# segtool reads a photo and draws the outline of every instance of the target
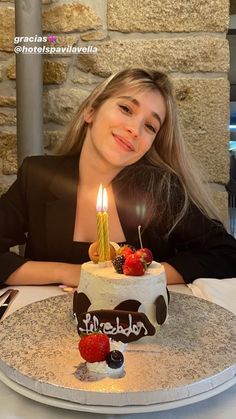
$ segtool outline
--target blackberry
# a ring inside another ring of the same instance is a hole
[[[119,255],[115,257],[115,258],[112,262],[115,269],[117,273],[123,274],[123,266],[125,261],[125,257],[123,255]]]

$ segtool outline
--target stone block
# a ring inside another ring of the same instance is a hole
[[[91,7],[78,2],[76,3],[59,4],[50,7],[43,11],[43,31],[49,31],[55,33],[61,32],[84,31],[92,29],[96,29],[100,27],[102,23],[100,18]]]
[[[17,134],[8,132],[2,131],[0,133],[0,158],[2,158],[5,154],[6,152],[10,150],[15,150],[16,152],[16,145],[17,147],[16,140],[16,135]]]
[[[9,107],[15,107],[16,105],[16,97],[10,96],[0,96],[0,106]]]
[[[71,119],[73,115],[76,111],[78,107],[84,99],[88,96],[88,92],[81,89],[70,89],[63,88],[59,89],[54,89],[46,93],[44,97],[44,118],[45,122],[54,122],[63,125],[67,124]]]
[[[123,32],[197,32],[201,31],[206,32],[223,32],[227,30],[228,24],[228,0],[208,0],[204,1],[194,0],[180,0],[173,2],[173,0],[148,0],[144,1],[140,0],[108,0],[108,29]]]
[[[47,41],[49,42],[44,43],[45,47],[57,48],[60,47],[60,52],[57,52],[47,53],[47,57],[69,57],[71,56],[71,52],[66,52],[66,48],[69,47],[69,51],[70,51],[70,47],[72,47],[76,45],[78,41],[79,37],[79,35],[74,35],[62,34],[64,35],[60,35],[56,36],[56,43]],[[64,52],[63,53],[61,47],[65,48]]]
[[[16,112],[11,109],[7,109],[9,110],[1,110],[0,113],[0,126],[3,125],[13,126],[16,125]]]
[[[228,193],[225,191],[220,191],[214,190],[212,194],[213,198],[213,201],[226,228],[228,227]]]
[[[91,31],[80,35],[80,38],[84,41],[100,41],[106,39],[107,35],[108,34],[104,31]]]
[[[4,8],[0,8],[0,23],[1,21],[0,30],[0,50],[9,52],[13,51],[14,40],[15,32],[15,15],[14,8],[12,7],[6,7]]]
[[[96,44],[98,50],[97,54],[85,55],[87,56],[80,55],[77,61],[78,68],[86,72],[90,72],[105,77],[116,71],[131,67],[144,67],[144,66],[166,72],[181,72],[185,73],[200,72],[228,72],[229,58],[228,41],[221,37],[203,35],[205,36],[193,36],[177,38],[168,37],[149,40],[114,40],[107,42]]]
[[[207,175],[210,182],[223,183],[227,183],[229,176],[229,162],[228,143],[229,137],[228,132],[229,110],[228,104],[229,102],[229,84],[227,80],[223,78],[172,78],[175,90],[179,116],[180,117],[184,138],[188,144],[195,158],[203,168]]]
[[[68,78],[74,83],[90,85],[94,84],[98,82],[97,78],[93,75],[91,74],[87,74],[79,71],[76,67],[72,67],[69,72],[69,74]]]
[[[57,61],[53,61],[45,60],[43,64],[43,79],[45,84],[62,84],[66,79],[68,67],[68,63]]]
[[[61,143],[64,138],[65,132],[64,130],[60,131],[56,130],[57,131],[44,131],[44,145],[47,153],[50,153]]]
[[[17,79],[16,78],[16,70],[15,59],[14,62],[10,63],[7,68],[6,72],[8,79],[13,80]]]
[[[13,175],[17,173],[17,154],[15,150],[6,150],[3,157],[3,164],[2,173],[5,175]]]

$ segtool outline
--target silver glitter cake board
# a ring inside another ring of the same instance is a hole
[[[100,413],[126,413],[149,412],[169,409],[185,405],[214,396],[228,388],[236,382],[236,317],[228,311],[212,303],[193,297],[172,292],[168,320],[158,331],[154,337],[130,344],[125,355],[125,375],[121,378],[104,377],[93,381],[80,381],[77,373],[82,361],[77,348],[79,338],[72,314],[72,295],[66,295],[54,297],[31,304],[15,312],[0,324],[0,379],[16,391],[30,398],[55,406],[76,410],[98,413],[98,407]]]

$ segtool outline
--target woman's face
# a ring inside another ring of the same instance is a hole
[[[138,92],[130,89],[106,100],[97,111],[91,110],[87,112],[85,119],[88,124],[88,129],[85,141],[89,141],[91,147],[103,161],[114,168],[121,169],[136,162],[145,155],[152,145],[155,138],[160,128],[164,121],[166,113],[166,107],[164,99],[159,91],[150,91]]]

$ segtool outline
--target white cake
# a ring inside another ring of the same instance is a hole
[[[90,262],[84,263],[81,268],[80,282],[77,291],[74,295],[74,306],[73,310],[78,320],[78,334],[85,333],[94,331],[98,327],[113,339],[125,342],[129,342],[145,336],[155,334],[157,324],[162,324],[167,317],[168,301],[165,272],[163,266],[158,263],[153,261],[143,276],[129,276],[117,273],[113,266],[104,266]]]

